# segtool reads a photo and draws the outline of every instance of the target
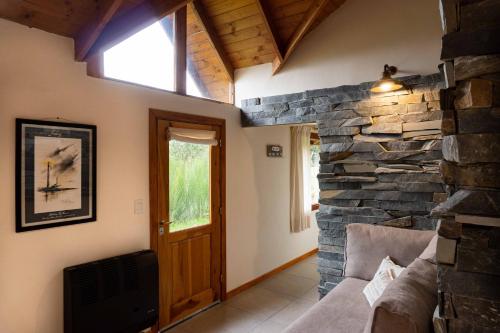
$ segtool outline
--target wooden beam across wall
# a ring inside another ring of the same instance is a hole
[[[283,66],[310,28],[315,22],[322,10],[325,6],[330,0],[315,0],[313,2],[301,23],[295,31],[290,39],[285,51],[282,62],[277,56],[273,62],[273,75],[277,73]]]
[[[187,58],[187,8],[184,6],[176,11],[174,15],[174,45],[175,53],[174,51],[175,63],[175,92],[182,94],[186,94],[186,80]]]
[[[159,0],[146,0],[124,13],[117,16],[110,20],[86,55],[85,60],[90,57],[106,50],[166,16],[187,5],[190,0],[173,0],[169,1]]]
[[[272,38],[272,42],[276,55],[277,61],[283,62],[284,48],[282,43],[277,29],[274,23],[274,21],[271,15],[271,12],[269,8],[268,1],[264,0],[257,0],[258,8],[260,12],[264,19],[264,23],[268,32]]]
[[[84,60],[87,54],[103,31],[121,6],[124,0],[107,0],[99,9],[96,18],[91,22],[85,26],[83,28],[75,37],[75,60],[80,61]]]
[[[234,82],[234,69],[231,62],[227,56],[225,52],[222,44],[215,29],[212,24],[201,1],[197,0],[192,1],[193,11],[196,15],[201,23],[209,38],[210,43],[215,50],[218,58],[223,65],[228,79],[230,82]]]

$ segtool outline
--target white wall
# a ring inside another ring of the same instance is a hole
[[[153,108],[225,118],[227,122],[227,250],[228,290],[232,289],[316,247],[317,243],[317,228],[298,234],[289,234],[289,136],[287,127],[273,128],[241,129],[239,113],[234,107],[180,96],[156,90],[86,76],[84,64],[74,63],[72,40],[23,26],[0,19],[0,157],[0,303],[0,333],[62,333],[62,269],[67,266],[149,247],[149,219],[148,210],[142,215],[133,215],[133,200],[142,198],[148,203],[148,108]],[[15,234],[14,166],[15,142],[14,121],[16,117],[42,119],[59,117],[83,123],[95,124],[98,128],[98,222]],[[286,158],[272,159],[264,157],[266,143],[283,144]]]
[[[237,70],[235,89],[237,106],[242,99],[291,93],[320,88],[333,87],[348,84],[357,84],[378,79],[386,63],[397,66],[403,75],[435,73],[440,62],[441,34],[438,0],[348,0],[339,9],[327,18],[314,30],[306,36],[279,73],[272,77],[271,63]]]

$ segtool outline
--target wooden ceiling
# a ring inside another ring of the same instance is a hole
[[[231,90],[235,69],[266,63],[273,63],[273,74],[278,72],[284,65],[303,37],[343,4],[344,0],[159,0],[0,0],[0,17],[33,27],[75,39],[75,60],[89,62],[108,48],[164,17],[187,5],[187,65],[191,72],[196,71],[196,75],[207,97],[227,102],[231,100]]]

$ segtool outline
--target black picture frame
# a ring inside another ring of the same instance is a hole
[[[20,232],[85,223],[96,221],[97,201],[96,195],[97,129],[95,125],[79,124],[64,122],[23,119],[19,118],[16,121],[16,149],[15,170],[16,184],[15,188],[16,206],[16,232]]]

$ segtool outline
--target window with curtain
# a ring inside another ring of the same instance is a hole
[[[290,228],[292,233],[300,232],[310,227],[310,223],[312,211],[311,165],[311,149],[310,140],[312,127],[308,126],[296,126],[291,128],[291,191],[290,202],[291,206],[290,219]]]

